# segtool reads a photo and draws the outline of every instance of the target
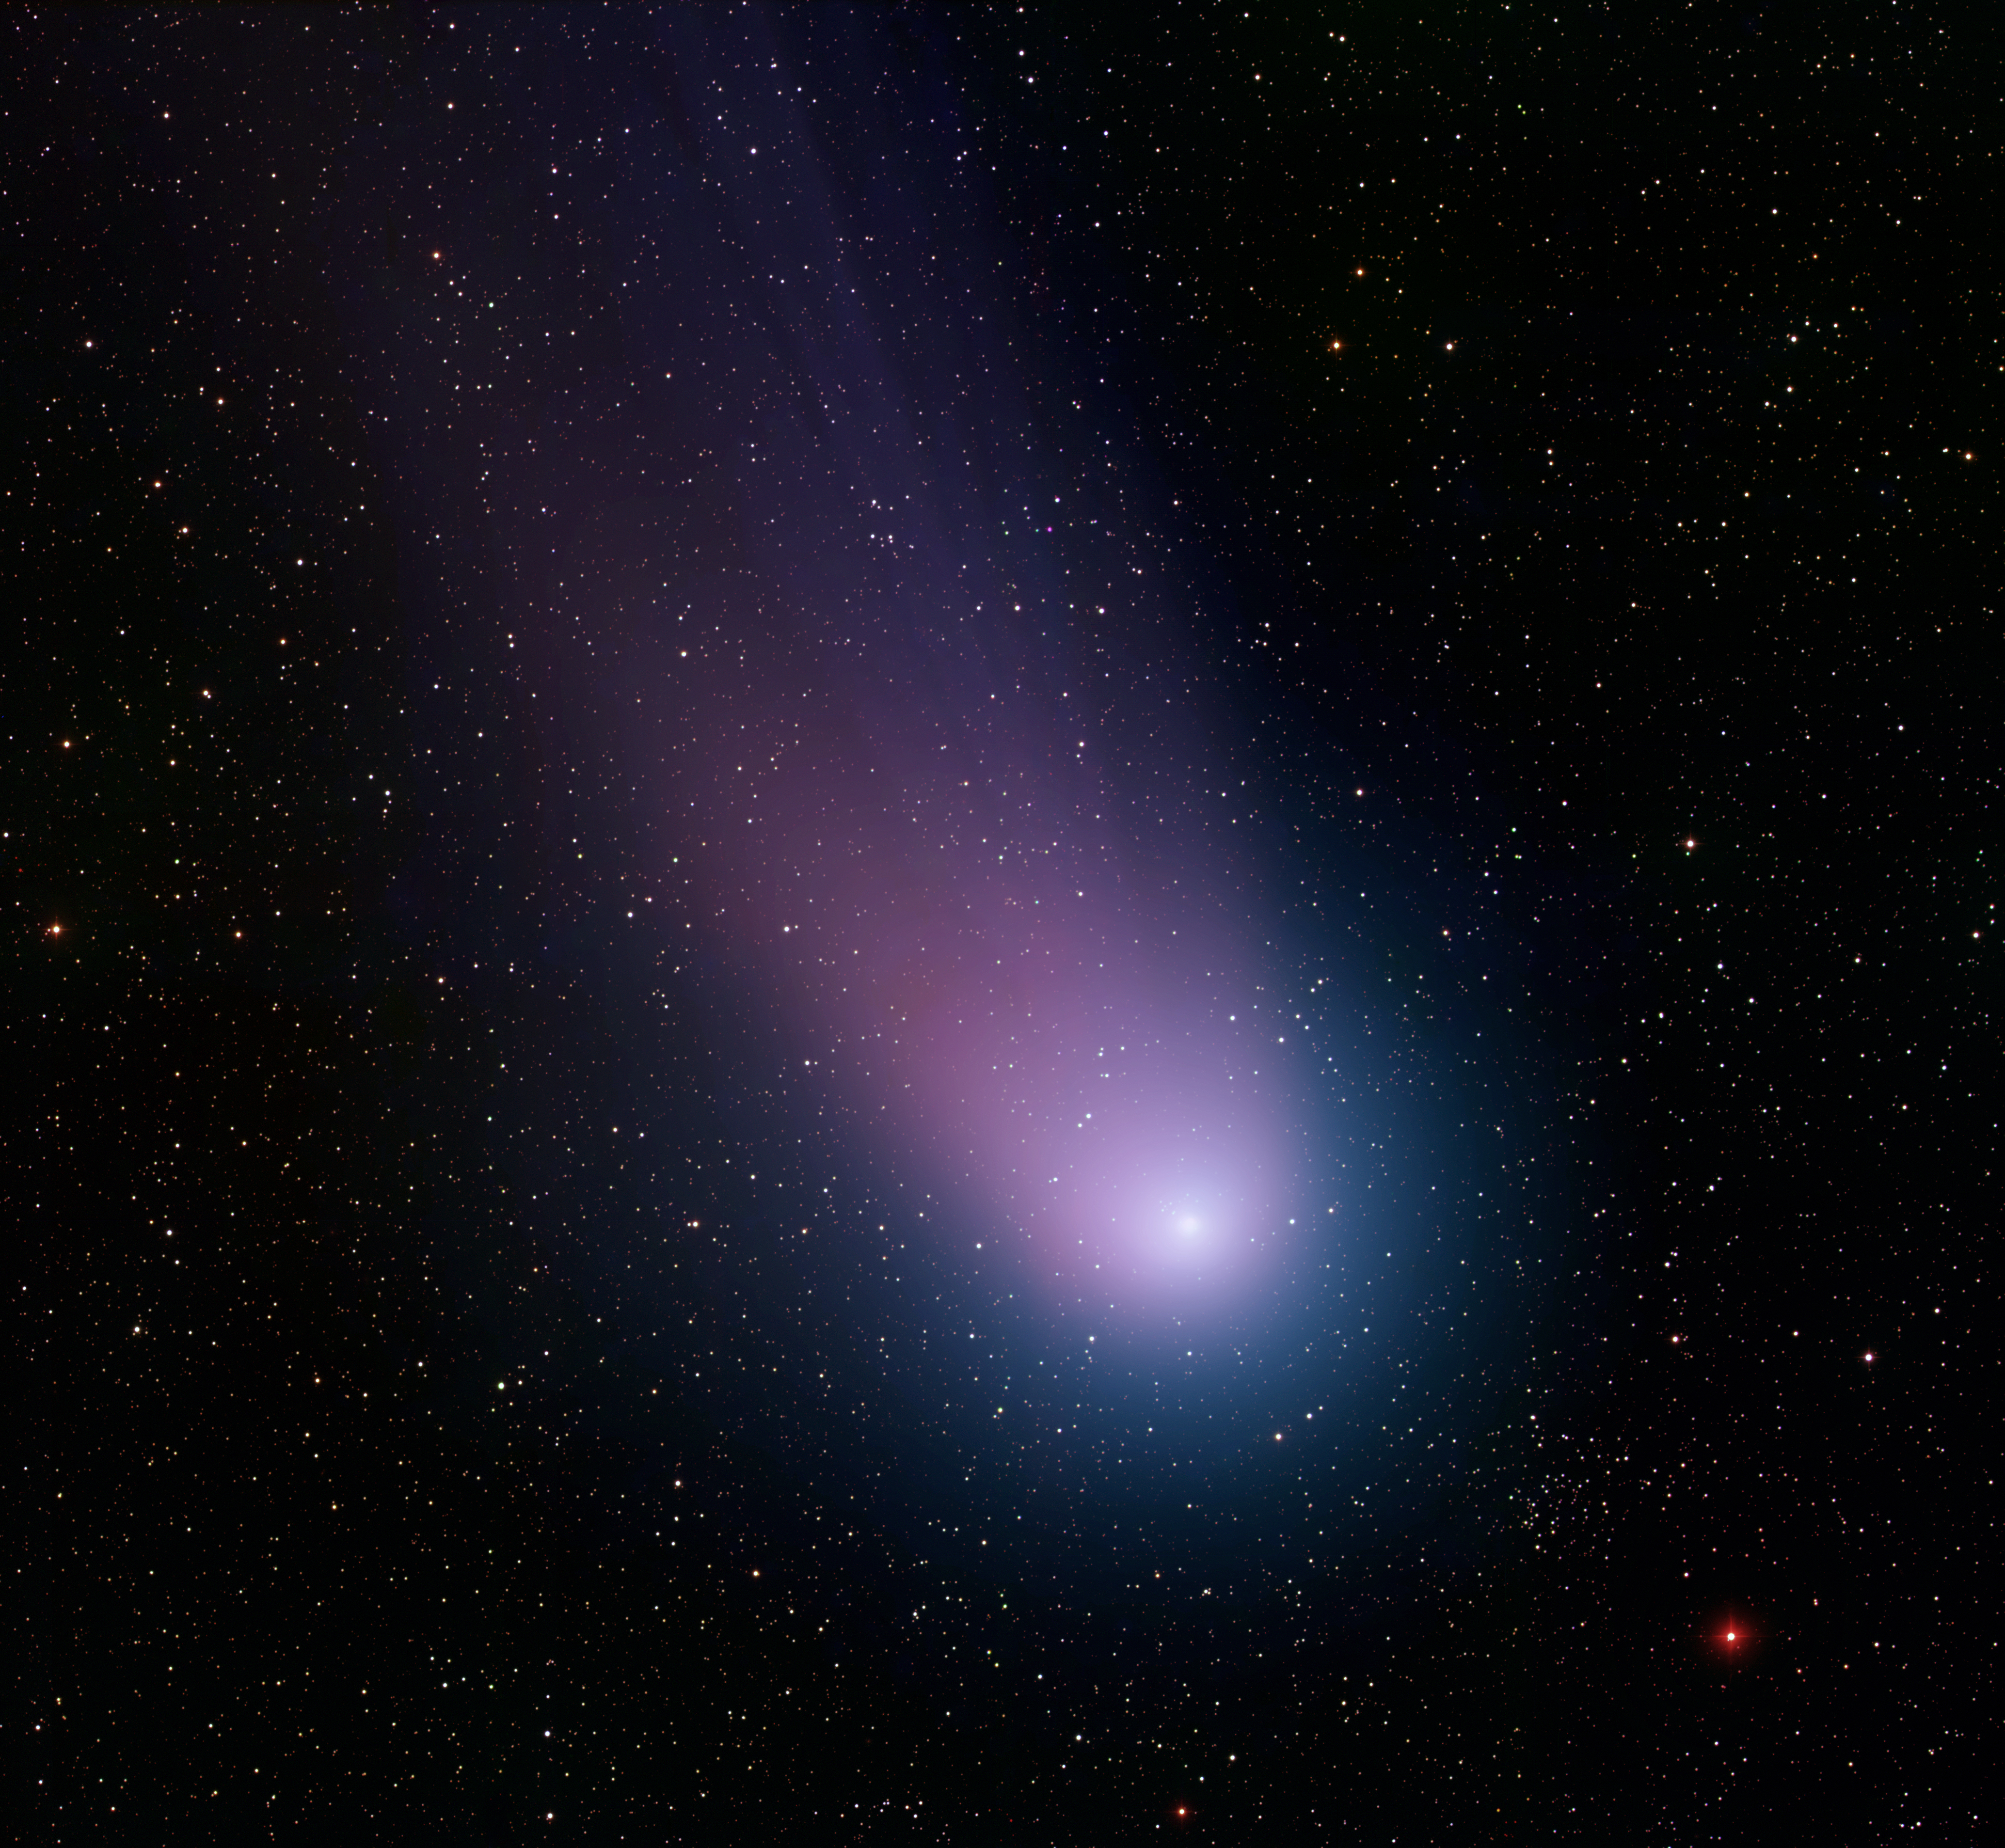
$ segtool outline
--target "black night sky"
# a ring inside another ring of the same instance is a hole
[[[1996,1123],[1999,34],[1977,9],[1485,4],[1399,9],[293,7],[13,12],[4,88],[5,808],[15,1099],[1,1171],[16,1257],[12,1818],[20,1841],[426,1843],[1880,1842],[1991,1839],[1997,1721]]]

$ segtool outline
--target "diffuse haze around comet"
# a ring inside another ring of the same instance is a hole
[[[490,1134],[526,1236],[687,1387],[811,1475],[849,1468],[859,1439],[934,1475],[943,1440],[989,1492],[1020,1468],[1086,1504],[1169,1488],[1215,1464],[1220,1493],[1291,1496],[1273,1446],[1366,1517],[1365,1484],[1445,1493],[1532,1331],[1567,1305],[1543,1260],[1564,1221],[1546,1054],[1507,1006],[1514,956],[1426,880],[1457,852],[1354,817],[1391,813],[1325,731],[1289,735],[1285,703],[1230,655],[1260,628],[1155,470],[1127,404],[1148,363],[1116,289],[1063,288],[1003,226],[975,124],[927,52],[890,86],[881,16],[740,12],[618,18],[592,52],[602,91],[547,86],[532,35],[570,31],[567,15],[527,14],[490,61],[520,146],[475,163],[433,123],[364,156],[406,177],[404,286],[352,293],[346,311],[402,535],[397,573],[414,657],[413,754],[439,822],[401,882],[414,930],[451,944],[511,1049]],[[823,1407],[842,1377],[853,1408],[894,1377],[918,1425],[849,1421]],[[381,240],[380,203],[330,211],[358,273]],[[953,1524],[908,1473],[892,1524]],[[1055,1503],[1043,1511],[1050,1558],[1094,1549]],[[665,1327],[713,1330],[684,1353]],[[727,1367],[726,1341],[765,1345]]]

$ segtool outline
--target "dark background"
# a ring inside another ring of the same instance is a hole
[[[1990,1832],[1983,1766],[1995,1753],[1996,1360],[1989,1321],[1997,1060],[1997,43],[1975,11],[1904,7],[1785,16],[1777,9],[777,15],[773,45],[823,78],[819,121],[856,198],[873,146],[844,96],[880,102],[894,142],[951,97],[988,156],[1027,370],[1089,371],[1185,520],[1177,556],[1211,613],[1201,640],[1276,788],[1333,791],[1354,773],[1389,794],[1389,817],[1301,850],[1376,857],[1389,881],[1498,881],[1539,1134],[1564,1144],[1575,1187],[1538,1353],[1499,1362],[1466,1419],[1496,1464],[1481,1486],[1404,1503],[1350,1575],[1213,1615],[1074,1581],[1018,1592],[918,1556],[894,1521],[861,1517],[817,1553],[859,1481],[908,1455],[894,1394],[856,1450],[808,1485],[736,1410],[690,1390],[686,1360],[606,1334],[723,1326],[742,1286],[696,1254],[681,1282],[625,1296],[606,1227],[646,1208],[609,1155],[539,1169],[495,1154],[498,1044],[533,1049],[548,1093],[581,1120],[648,1089],[693,1099],[679,1132],[689,1147],[753,1146],[734,1060],[764,1030],[738,1001],[681,1000],[657,1036],[608,1006],[630,977],[617,951],[578,945],[505,1006],[469,971],[546,949],[529,910],[564,909],[556,839],[510,830],[563,758],[564,740],[483,668],[499,598],[453,629],[408,589],[420,517],[461,491],[423,479],[431,411],[377,387],[370,329],[423,275],[427,226],[401,188],[476,40],[535,33],[544,90],[500,105],[485,160],[633,113],[634,15],[108,10],[10,21],[1,318],[9,624],[3,687],[16,1075],[3,1173],[18,1254],[15,1695],[8,1770],[19,1840],[1975,1840]],[[459,808],[402,798],[430,682],[458,662],[492,756]],[[600,278],[560,251],[511,247],[550,314],[580,320],[614,378],[625,363]],[[478,842],[514,895],[487,908],[448,895]],[[1505,1436],[1501,1395],[1537,1380],[1545,1430]]]

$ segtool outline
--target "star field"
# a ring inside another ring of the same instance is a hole
[[[1982,22],[1908,5],[1818,22],[1513,5],[1402,19],[1343,12],[490,9],[23,16],[5,138],[5,726],[19,1093],[5,1177],[17,1241],[20,1641],[10,1757],[36,1839],[986,1842],[1986,1838],[1994,1355],[1984,1335],[1995,1124],[1996,399],[1986,218],[1996,117]]]

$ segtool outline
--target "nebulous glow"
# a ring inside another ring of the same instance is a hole
[[[1276,1099],[1266,1091],[1246,1050],[1224,1034],[1177,1031],[1177,1055],[1161,1060],[1113,1051],[1089,1061],[1080,1087],[1092,1094],[1097,1107],[1019,1131],[1027,1112],[1009,1109],[1001,1117],[992,1159],[1045,1169],[1042,1188],[1015,1189],[1016,1208],[1037,1257],[1058,1282],[1099,1278],[1114,1299],[1229,1287],[1258,1268],[1285,1228],[1287,1180],[1283,1147],[1276,1131]],[[1131,1001],[1127,1044],[1168,1039],[1144,997]]]
[[[1108,1305],[1221,1299],[1259,1274],[1283,1242],[1295,1183],[1288,1068],[1245,998],[1255,984],[1244,944],[1203,923],[1202,906],[1180,896],[1208,874],[1198,855],[1184,861],[1168,898],[1137,875],[1132,843],[1100,827],[1061,823],[1041,843],[1062,870],[998,861],[969,808],[1080,808],[1080,784],[1095,772],[1075,762],[1058,791],[1019,759],[1003,777],[946,752],[947,797],[892,784],[893,802],[863,801],[838,819],[828,794],[855,778],[832,748],[799,790],[815,812],[795,815],[794,793],[776,787],[761,791],[768,840],[819,841],[773,863],[750,851],[733,855],[728,884],[788,889],[795,913],[823,921],[739,938],[740,951],[757,950],[771,993],[809,1048],[801,1068],[913,1173],[923,1173],[944,1215],[930,1229],[1010,1253],[1029,1282],[1070,1298],[1089,1285]],[[1020,741],[990,732],[983,756],[1018,759]],[[704,820],[708,837],[734,843],[732,816]],[[1087,812],[1113,806],[1104,791],[1087,791]],[[852,743],[862,722],[838,728]]]
[[[1213,657],[1195,640],[1171,510],[1114,442],[1077,443],[1045,420],[1057,383],[1027,369],[1008,244],[972,193],[916,219],[888,192],[831,211],[847,182],[814,185],[819,131],[794,89],[760,93],[757,146],[790,149],[786,164],[746,157],[739,131],[699,127],[724,186],[718,202],[650,190],[608,211],[608,236],[681,254],[669,286],[622,296],[623,343],[661,377],[690,455],[736,458],[708,499],[606,497],[595,475],[591,515],[544,626],[575,687],[612,685],[622,781],[647,814],[664,980],[687,980],[699,958],[730,971],[789,1046],[783,1068],[808,1120],[870,1157],[945,1244],[1007,1254],[1024,1278],[1074,1298],[1090,1282],[1111,1302],[1218,1298],[1259,1275],[1284,1238],[1300,1151],[1286,1044],[1263,1005],[1273,925],[1260,899],[1261,847]],[[1083,358],[1073,411],[1104,419],[1101,359]]]

